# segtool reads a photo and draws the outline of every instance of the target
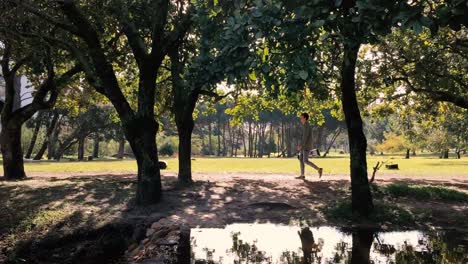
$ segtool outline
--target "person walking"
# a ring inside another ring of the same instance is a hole
[[[309,117],[308,113],[302,113],[300,116],[300,121],[302,125],[302,131],[301,144],[297,148],[299,154],[300,168],[301,172],[300,176],[296,177],[296,179],[305,179],[305,164],[310,166],[317,170],[320,178],[321,178],[323,172],[323,168],[321,168],[316,165],[308,160],[309,154],[312,148],[312,129],[309,123],[308,124]]]

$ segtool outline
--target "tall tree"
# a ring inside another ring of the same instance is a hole
[[[318,96],[328,89],[315,89],[320,87],[335,85],[327,82],[329,72],[339,67],[339,76],[336,94],[340,96],[347,126],[351,157],[352,212],[367,217],[374,209],[367,177],[367,166],[366,153],[367,143],[363,130],[363,124],[356,94],[358,88],[355,77],[359,51],[363,44],[378,42],[378,36],[383,36],[391,32],[392,27],[406,27],[419,32],[423,26],[437,28],[437,24],[427,16],[441,20],[442,9],[448,9],[448,13],[455,9],[455,16],[459,20],[459,11],[467,8],[458,1],[448,1],[434,6],[424,1],[415,2],[393,1],[362,1],[358,0],[340,1],[310,1],[305,3],[297,1],[274,1],[273,3],[255,2],[255,7],[251,9],[252,34],[256,34],[260,49],[259,54],[263,62],[258,72],[264,74],[265,84],[277,93],[283,85],[289,90],[298,91],[305,86],[316,91]],[[322,67],[328,62],[321,59],[324,51],[338,56],[329,55],[328,66]],[[322,50],[330,42],[335,44],[334,49]],[[422,13],[428,9],[429,14]]]
[[[161,178],[158,162],[156,136],[159,126],[155,119],[154,107],[159,87],[157,83],[162,64],[170,49],[178,44],[188,27],[191,9],[188,1],[173,2],[168,0],[148,1],[95,1],[79,2],[70,0],[60,1],[53,5],[48,5],[46,1],[12,1],[25,10],[52,25],[59,31],[60,38],[48,35],[42,37],[72,53],[75,61],[83,68],[88,83],[98,92],[105,96],[115,108],[122,123],[126,137],[132,148],[138,164],[138,180],[136,198],[137,204],[151,204],[159,201],[161,196]],[[118,78],[123,75],[137,80],[137,87],[132,87],[124,80]],[[136,106],[132,108],[130,100],[136,94]],[[176,7],[186,2],[184,10]]]
[[[5,100],[0,102],[1,119],[2,129],[0,133],[0,141],[3,158],[4,177],[9,180],[21,179],[26,177],[24,170],[23,153],[21,147],[21,135],[22,125],[40,110],[49,109],[55,104],[60,88],[71,82],[73,76],[82,70],[78,65],[74,67],[66,60],[67,55],[63,54],[52,48],[42,40],[23,37],[38,28],[38,25],[30,25],[31,21],[28,16],[21,12],[16,12],[14,6],[2,1],[0,8],[2,12],[0,22],[0,40],[1,70],[2,76],[5,81]],[[20,98],[21,82],[16,81],[21,75],[25,75],[35,89],[31,103],[26,105],[19,104],[15,98]],[[48,29],[41,29],[46,33]]]

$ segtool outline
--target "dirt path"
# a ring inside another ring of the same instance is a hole
[[[305,222],[310,225],[320,225],[335,224],[326,219],[322,212],[324,207],[332,206],[339,201],[347,200],[350,195],[350,182],[349,177],[342,175],[325,175],[319,180],[317,176],[308,178],[304,181],[295,179],[293,174],[251,174],[247,173],[203,174],[194,173],[193,177],[197,184],[189,190],[179,190],[170,186],[176,181],[176,174],[164,173],[166,189],[163,208],[159,208],[152,214],[156,216],[164,215],[171,219],[182,221],[192,227],[218,227],[237,222],[269,222],[287,224],[293,222]],[[457,227],[466,230],[468,226],[464,219],[468,219],[468,204],[461,202],[451,202],[432,200],[423,201],[410,198],[400,198],[382,197],[375,200],[387,202],[400,206],[413,214],[417,219],[419,214],[425,214],[424,223],[414,224],[447,228]],[[393,175],[383,175],[376,178],[376,184],[380,186],[396,182],[423,185],[442,186],[468,193],[468,176],[460,176],[447,178],[441,177],[419,177],[415,179]],[[394,226],[390,224],[389,228],[403,228],[400,226]],[[138,214],[138,210],[133,210],[130,214]]]

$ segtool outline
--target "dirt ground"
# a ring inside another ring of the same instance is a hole
[[[327,219],[323,212],[322,208],[333,205],[350,197],[350,184],[349,177],[344,175],[324,175],[321,180],[315,175],[307,177],[305,181],[296,179],[293,174],[248,174],[244,173],[218,174],[193,174],[195,182],[193,187],[181,189],[176,186],[176,175],[169,173],[163,173],[163,186],[164,192],[162,202],[154,206],[142,207],[135,206],[133,200],[136,176],[129,174],[43,174],[37,173],[29,175],[30,179],[17,182],[0,182],[0,262],[21,249],[22,242],[34,239],[36,242],[51,236],[61,236],[72,233],[79,228],[96,228],[112,222],[128,222],[142,227],[163,217],[180,221],[191,227],[221,227],[227,224],[245,222],[265,222],[286,224],[295,223],[306,223],[313,226],[324,225],[348,225],[346,221]],[[414,214],[416,221],[412,224],[404,226],[395,225],[390,221],[382,226],[389,229],[422,229],[435,228],[468,230],[468,204],[464,202],[451,202],[436,200],[425,200],[410,198],[396,198],[383,196],[376,198],[377,202],[388,202],[399,206]],[[468,193],[468,176],[444,177],[426,177],[410,178],[391,175],[376,175],[376,186],[399,182],[426,185],[443,186]]]

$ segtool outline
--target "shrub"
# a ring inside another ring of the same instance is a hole
[[[166,142],[160,147],[159,152],[161,155],[168,156],[172,156],[174,154],[175,150],[174,151],[175,147],[173,145],[168,142]]]

